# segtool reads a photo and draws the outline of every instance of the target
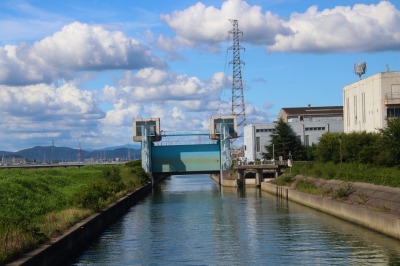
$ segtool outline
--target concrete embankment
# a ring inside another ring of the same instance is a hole
[[[63,235],[50,241],[44,245],[24,255],[25,256],[7,265],[61,265],[66,264],[94,239],[100,235],[108,226],[117,220],[131,208],[134,204],[147,196],[152,191],[152,185],[148,184],[131,193],[112,204],[106,209],[99,213],[94,214],[81,222],[75,225]]]
[[[345,220],[349,221],[395,238],[400,239],[400,218],[398,215],[394,215],[369,209],[364,206],[349,204],[340,201],[325,197],[306,193],[292,189],[288,187],[278,186],[271,183],[262,182],[261,189],[278,196],[324,212]]]

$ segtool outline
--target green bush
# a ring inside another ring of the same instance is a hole
[[[142,165],[141,166],[142,161],[140,160],[134,160],[132,161],[126,162],[125,165],[126,167],[133,168],[140,167],[141,169]]]
[[[102,173],[104,179],[109,182],[121,182],[122,179],[121,174],[120,168],[119,168],[115,166],[111,166],[113,167],[109,167],[103,168]]]
[[[354,187],[350,184],[347,184],[347,185],[338,189],[334,191],[333,192],[333,198],[338,199],[346,198],[351,195],[351,194],[355,192],[355,191]]]
[[[285,174],[281,176],[277,179],[276,179],[274,183],[280,186],[285,186],[292,183],[294,180],[294,179],[293,175],[287,174]]]
[[[141,160],[134,160],[136,161],[131,161],[124,164],[129,168],[130,173],[135,176],[137,176],[141,184],[146,184],[149,180],[149,178],[147,174],[142,167],[141,162]]]

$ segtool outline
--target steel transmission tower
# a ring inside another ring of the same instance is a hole
[[[229,63],[233,65],[232,88],[232,115],[236,115],[237,119],[238,129],[238,133],[239,137],[243,137],[243,130],[246,125],[246,117],[244,97],[244,92],[243,87],[241,65],[245,63],[240,59],[240,50],[245,49],[240,46],[239,37],[240,34],[243,35],[243,32],[238,29],[238,20],[234,20],[230,19],[231,24],[233,25],[233,29],[229,32],[233,37],[233,45],[227,49],[233,50],[233,60]]]

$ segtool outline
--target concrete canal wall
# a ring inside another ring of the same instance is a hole
[[[359,205],[355,205],[349,204],[325,197],[310,194],[295,190],[288,187],[278,186],[264,181],[261,185],[261,189],[270,193],[318,210],[351,222],[390,236],[395,238],[400,239],[400,217],[395,215],[374,211]]]
[[[97,237],[110,225],[117,220],[131,208],[134,204],[147,196],[152,190],[152,185],[149,184],[124,197],[112,204],[106,209],[99,213],[94,214],[81,222],[76,224],[67,232],[63,235],[50,241],[41,247],[26,254],[24,256],[8,265],[63,265],[69,262],[72,258],[80,253],[91,241]]]

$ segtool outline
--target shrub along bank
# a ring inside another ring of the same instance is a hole
[[[102,209],[110,203],[143,185],[148,182],[147,176],[141,167],[140,161],[134,161],[121,165],[114,166],[106,165],[96,165],[79,168],[25,169],[1,169],[0,174],[0,266],[20,254],[38,246],[50,238],[60,235],[77,222]]]

